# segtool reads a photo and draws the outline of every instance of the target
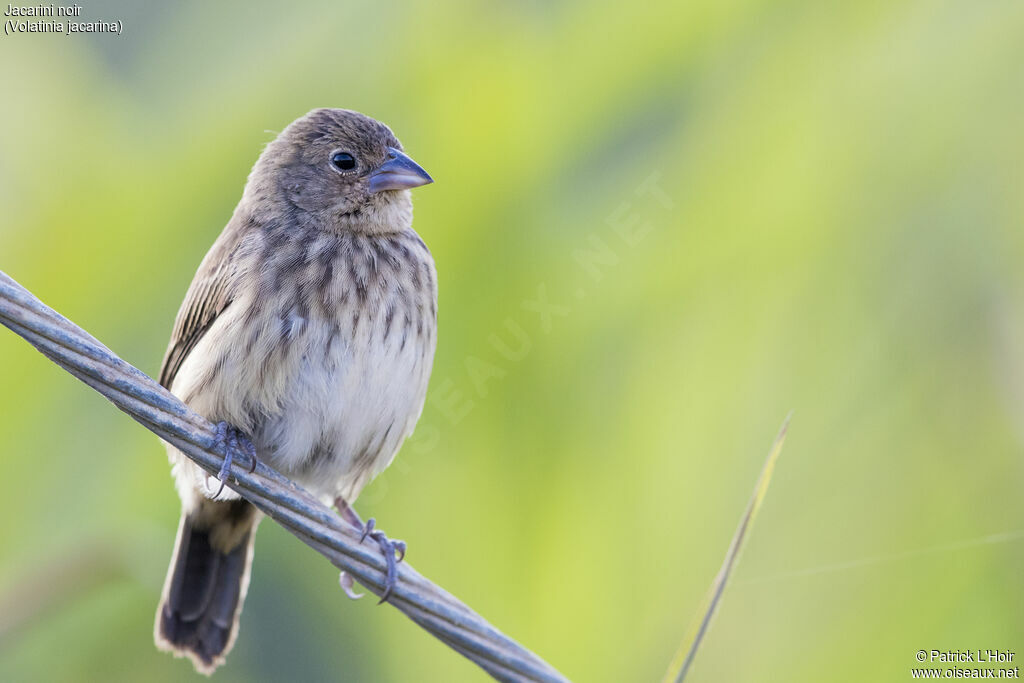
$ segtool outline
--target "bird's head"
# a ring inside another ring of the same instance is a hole
[[[404,230],[412,224],[412,207],[409,189],[431,183],[433,178],[402,151],[402,145],[386,125],[355,111],[323,108],[314,110],[290,124],[264,151],[254,167],[246,189],[248,200],[257,204],[272,203],[294,215],[298,223],[325,229],[379,234]]]

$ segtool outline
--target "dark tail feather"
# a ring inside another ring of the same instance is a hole
[[[199,672],[210,674],[221,664],[232,647],[237,634],[238,620],[248,585],[257,511],[246,501],[217,502],[204,501],[200,509],[182,517],[178,533],[176,549],[170,566],[156,620],[155,637],[157,647],[191,659]]]

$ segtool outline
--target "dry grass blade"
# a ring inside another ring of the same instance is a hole
[[[719,605],[730,575],[735,567],[751,526],[757,515],[769,485],[777,459],[780,455],[792,414],[792,411],[785,419],[774,441],[746,509],[724,559],[721,569],[713,582],[695,621],[688,630],[680,648],[672,659],[662,683],[682,683],[688,672]]]

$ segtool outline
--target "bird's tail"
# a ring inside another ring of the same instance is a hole
[[[234,643],[241,611],[249,581],[255,531],[259,519],[257,510],[244,500],[221,502],[204,499],[196,509],[181,518],[176,543],[156,617],[155,638],[157,647],[191,659],[198,672],[210,674],[223,662]]]

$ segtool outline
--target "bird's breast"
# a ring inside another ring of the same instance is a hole
[[[251,286],[232,303],[197,348],[208,361],[202,364],[207,376],[195,386],[191,403],[211,419],[224,419],[250,433],[260,453],[272,465],[317,492],[354,499],[360,489],[390,462],[402,441],[410,434],[422,409],[436,344],[436,277],[430,252],[412,230],[396,235],[323,234],[305,242],[268,237],[253,259],[264,264],[261,271],[252,271]],[[194,377],[201,369],[182,368]]]

